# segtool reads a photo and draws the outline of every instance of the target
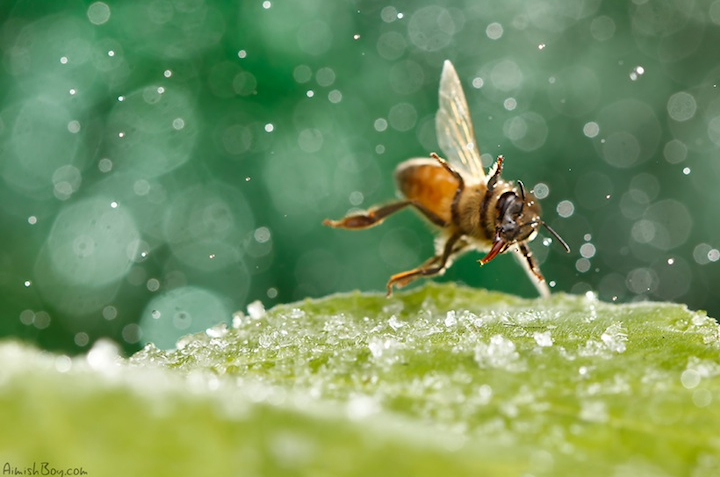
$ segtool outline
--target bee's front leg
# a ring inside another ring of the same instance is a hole
[[[449,265],[449,262],[452,257],[461,252],[468,246],[465,240],[460,240],[463,234],[456,232],[448,238],[444,245],[442,254],[432,257],[420,266],[414,269],[394,275],[390,279],[387,284],[387,297],[392,296],[392,287],[402,288],[417,278],[437,275],[442,274]]]

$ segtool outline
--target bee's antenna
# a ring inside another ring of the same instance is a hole
[[[522,214],[524,208],[525,202],[525,193],[524,184],[519,179],[517,182],[519,187],[522,201],[520,211],[519,213]]]
[[[570,251],[570,249],[568,245],[546,222],[542,221],[542,225],[552,234],[554,238],[556,238],[563,247],[568,254]]]

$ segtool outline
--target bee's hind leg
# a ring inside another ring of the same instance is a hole
[[[444,245],[442,254],[434,256],[418,267],[411,270],[393,275],[387,283],[387,297],[392,296],[392,287],[402,288],[417,278],[437,275],[443,273],[449,265],[449,262],[452,257],[463,251],[468,245],[465,240],[461,240],[462,234],[456,232],[448,238]]]
[[[329,219],[323,220],[323,225],[335,228],[356,229],[362,229],[372,227],[381,223],[390,215],[408,206],[413,206],[431,222],[440,227],[445,227],[447,222],[417,202],[410,200],[404,200],[395,202],[382,206],[372,208],[366,211],[351,215],[337,221]]]

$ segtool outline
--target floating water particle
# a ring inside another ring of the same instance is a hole
[[[546,331],[544,332],[535,332],[533,335],[534,340],[539,346],[544,347],[549,347],[553,345],[553,340],[551,336],[551,331]]]
[[[328,99],[331,103],[336,104],[342,101],[342,93],[338,90],[333,90],[328,93]]]
[[[116,307],[111,305],[108,305],[104,307],[102,311],[102,315],[104,319],[109,321],[113,320],[117,317],[118,313],[118,311]]]
[[[482,88],[484,84],[484,80],[480,77],[474,77],[471,83],[474,88],[478,89]]]
[[[71,88],[69,91],[70,96],[71,95],[75,95],[77,92],[75,88]]]
[[[387,6],[382,9],[380,14],[383,21],[387,23],[390,23],[398,19],[398,12],[396,8],[392,6]]]
[[[163,74],[164,77],[169,78],[172,76],[172,71],[168,69],[164,71]]]
[[[641,66],[637,66],[630,72],[629,76],[632,81],[636,81],[637,80],[643,75],[645,71],[643,67]]]
[[[77,332],[74,338],[74,341],[76,345],[82,347],[86,346],[89,342],[89,337],[87,333],[83,332]]]
[[[38,311],[34,317],[33,324],[36,328],[40,330],[45,329],[50,325],[51,321],[51,316],[47,312],[43,311]]]
[[[268,123],[264,126],[264,130],[269,133],[274,131],[274,126],[272,123]]]
[[[542,241],[543,246],[548,247],[552,244],[552,239],[548,237],[544,237]]]
[[[708,250],[707,256],[708,260],[712,262],[717,262],[720,258],[720,251],[714,248],[709,251]]]
[[[130,323],[123,328],[121,333],[122,337],[127,343],[132,344],[139,342],[142,336],[142,331],[139,325],[135,323]]]
[[[707,389],[699,389],[694,391],[692,397],[693,402],[696,406],[701,408],[709,406],[712,402],[712,393]]]
[[[55,358],[54,363],[56,370],[61,373],[65,373],[71,370],[72,366],[72,361],[70,357],[65,355],[60,355]]]
[[[682,91],[674,94],[670,97],[667,103],[667,110],[670,117],[676,121],[681,122],[687,121],[693,117],[697,110],[697,104],[695,98],[687,92]]]
[[[67,64],[69,60],[68,59],[68,58],[64,56],[60,58],[60,63],[63,64]]]
[[[510,97],[505,100],[503,104],[504,104],[504,108],[509,111],[516,109],[517,105],[517,100],[514,98]]]
[[[546,45],[543,43],[542,43],[538,45],[538,49],[541,50],[545,49]]]
[[[107,54],[109,57],[113,57],[115,56],[115,52],[113,50],[109,50],[107,53]]]
[[[374,125],[375,130],[379,132],[382,132],[386,130],[388,126],[388,123],[386,119],[382,118],[379,118],[375,120]]]
[[[685,167],[684,169],[683,167],[682,173],[685,175],[689,175],[691,173],[691,169],[689,167]]]
[[[159,290],[160,286],[160,281],[155,278],[151,278],[147,280],[146,284],[146,288],[151,292],[155,292]]]
[[[86,14],[90,22],[95,25],[101,25],[107,22],[111,16],[111,12],[109,7],[106,3],[102,2],[93,2],[88,8]]]
[[[486,35],[492,40],[497,40],[502,37],[504,31],[501,23],[493,22],[487,26],[486,31]]]
[[[696,370],[692,369],[687,369],[681,373],[680,379],[683,386],[687,389],[692,389],[698,386],[700,382],[701,378],[700,374]]]
[[[269,228],[263,226],[256,229],[253,236],[258,243],[264,243],[268,242],[271,238],[271,233],[269,229]]]
[[[673,258],[669,258],[667,261],[668,266],[669,265],[673,265],[674,263],[675,262]]]
[[[559,202],[556,208],[557,214],[564,218],[567,218],[573,215],[574,211],[574,205],[571,201],[567,200],[562,200],[564,201]]]
[[[542,199],[546,198],[549,194],[549,187],[544,183],[538,183],[533,187],[532,191],[536,198],[541,199]]]
[[[27,220],[29,224],[33,225],[37,224],[37,220],[38,221],[36,216],[29,216]]]
[[[247,310],[249,315],[253,320],[257,320],[263,318],[266,312],[264,306],[261,301],[257,300],[247,305]]]
[[[306,95],[308,98],[312,98],[314,95],[314,91],[312,90],[308,90],[306,93]]]
[[[68,124],[67,128],[69,132],[74,134],[79,132],[81,128],[80,125],[79,121],[75,120],[71,120]]]
[[[583,132],[585,136],[589,138],[593,138],[597,136],[599,134],[600,130],[600,129],[599,125],[595,122],[587,122],[583,127]]]
[[[278,289],[274,287],[272,287],[268,289],[266,293],[268,297],[268,298],[273,299],[277,297],[278,295]]]
[[[355,34],[354,36],[353,34],[353,39],[356,40],[360,39],[361,35],[359,34]]]
[[[666,143],[663,150],[663,154],[667,162],[674,164],[680,163],[686,159],[688,150],[686,145],[682,142],[676,139],[673,139]]]
[[[580,248],[580,252],[581,256],[587,258],[591,258],[595,255],[596,251],[596,250],[595,246],[591,243],[584,243]]]
[[[27,279],[24,283],[25,288],[26,287],[30,287],[32,285],[32,281],[28,280]]]
[[[241,59],[243,59],[247,57],[247,54],[246,50],[239,50],[237,54],[237,56]]]
[[[262,7],[265,9],[267,9],[271,8],[272,5],[270,1],[267,0],[262,3]]]
[[[581,258],[576,261],[575,267],[577,271],[581,273],[585,273],[589,271],[591,267],[591,264],[589,260],[585,258]]]

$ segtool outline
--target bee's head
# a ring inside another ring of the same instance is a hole
[[[529,241],[534,239],[540,226],[545,226],[548,230],[568,252],[570,247],[540,218],[541,209],[537,199],[530,193],[525,191],[523,183],[518,180],[518,187],[503,194],[497,202],[497,215],[495,235],[491,249],[480,263],[485,264],[517,243]]]

